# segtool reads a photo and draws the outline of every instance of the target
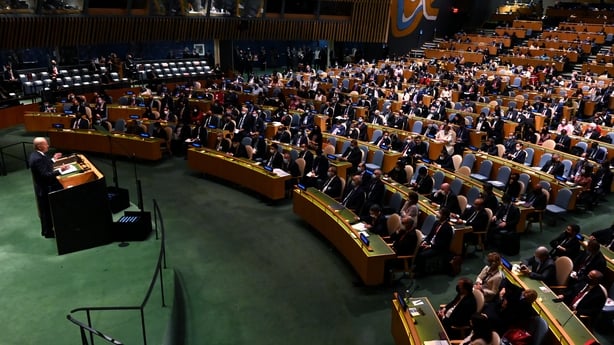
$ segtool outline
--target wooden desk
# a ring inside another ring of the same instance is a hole
[[[59,123],[65,126],[63,128],[70,128],[72,120],[76,117],[74,115],[66,116],[64,114],[56,113],[27,112],[26,112],[24,114],[24,125],[26,132],[47,132],[53,130],[53,124]]]
[[[527,41],[527,45],[532,45],[537,46],[542,48],[555,49],[562,49],[575,48],[580,47],[581,51],[586,54],[590,53],[592,48],[591,44],[587,43],[576,42],[570,41],[559,41],[540,39],[532,39]]]
[[[605,64],[584,63],[582,66],[582,73],[585,73],[589,71],[592,73],[601,74],[605,74],[606,72],[610,75],[614,74],[614,66]]]
[[[495,29],[495,33],[500,36],[508,36],[523,39],[526,37],[526,33],[527,29],[525,28],[516,27],[508,28],[510,27],[506,28],[497,28]]]
[[[479,64],[483,63],[484,59],[484,54],[475,52],[461,51],[457,50],[455,51],[447,50],[429,49],[425,49],[424,53],[426,58],[433,59],[431,58],[440,59],[444,59],[452,57],[462,57],[465,61],[465,63],[474,63]]]
[[[605,35],[600,33],[581,32],[567,31],[544,31],[541,37],[545,39],[550,39],[557,38],[561,41],[587,40],[594,40],[593,42],[596,44],[605,44]]]
[[[568,58],[569,62],[576,63],[578,62],[579,54],[575,51],[569,51],[561,49],[554,49],[550,48],[546,49],[543,48],[531,49],[528,47],[516,47],[517,51],[526,55],[533,57],[538,57],[544,55],[544,54],[551,58],[565,56]]]
[[[397,293],[392,301],[391,326],[391,332],[396,345],[422,345],[425,341],[432,340],[445,340],[449,342],[447,335],[435,310],[427,297],[403,298],[408,308],[415,308],[419,310],[421,315],[412,317],[408,311],[403,309],[397,298]]]
[[[557,296],[542,282],[537,280],[531,279],[524,275],[513,272],[503,268],[506,277],[513,283],[525,289],[532,289],[536,291],[538,295],[538,299],[533,303],[533,307],[538,313],[548,324],[550,330],[556,339],[558,344],[571,345],[583,344],[590,340],[598,341],[594,336],[564,303],[557,303],[552,300]]]
[[[130,115],[137,115],[141,117],[145,111],[144,107],[127,106],[115,105],[107,105],[107,112],[108,120],[114,123],[115,122],[120,119],[127,121],[130,119]]]
[[[488,53],[488,55],[497,55],[497,46],[489,45],[484,44],[486,43],[480,42],[471,42],[467,43],[451,42],[447,42],[443,41],[438,44],[438,48],[448,50],[460,50],[477,52],[479,50]],[[424,103],[428,106],[429,104]]]
[[[512,24],[513,28],[520,28],[531,29],[534,31],[542,31],[543,23],[542,21],[526,20],[514,20]]]
[[[214,150],[190,148],[187,155],[188,165],[191,169],[209,175],[234,183],[254,191],[272,200],[279,200],[285,198],[285,189],[286,181],[290,180],[291,176],[287,176],[281,177],[271,172],[266,171],[263,167],[250,160],[242,158],[236,158]]]
[[[155,138],[150,138],[144,139],[135,135],[117,134],[113,134],[109,137],[99,132],[92,130],[69,130],[59,131],[50,131],[49,135],[52,146],[62,150],[93,152],[117,155],[122,156],[133,157],[146,160],[160,160],[162,157],[161,146],[162,140]]]
[[[383,162],[381,168],[384,173],[391,171],[395,167],[397,160],[401,157],[401,153],[396,151],[390,150],[384,150],[368,142],[358,141],[359,147],[363,145],[368,148],[368,153],[366,158],[366,162],[371,162],[375,151],[380,150],[384,152]],[[353,140],[346,137],[335,135],[328,133],[323,133],[323,140],[326,141],[330,137],[336,138],[336,151],[334,152],[340,153],[344,142]]]
[[[348,209],[342,207],[338,202],[314,188],[310,188],[305,191],[295,189],[293,195],[293,211],[302,219],[311,225],[326,238],[349,262],[365,284],[370,286],[383,284],[384,280],[384,270],[386,261],[396,257],[395,253],[384,241],[380,236],[372,234],[368,237],[370,242],[369,246],[364,245],[351,225],[356,222],[358,217]]]
[[[511,37],[502,37],[472,34],[464,34],[462,35],[455,35],[456,40],[460,38],[464,43],[468,38],[472,42],[482,42],[488,44],[494,44],[492,43],[502,44],[505,48],[509,48],[511,45]]]
[[[506,166],[510,167],[513,173],[525,173],[529,175],[533,184],[537,183],[542,180],[549,182],[551,186],[550,197],[551,202],[555,200],[559,190],[564,189],[569,189],[572,193],[568,210],[574,210],[577,197],[582,189],[581,187],[568,185],[555,179],[552,175],[537,170],[501,157],[490,155],[483,153],[476,153],[476,160],[474,172],[477,172],[478,168],[484,160],[491,160],[493,163],[490,180],[495,180],[499,170],[502,166]]]
[[[519,66],[519,65],[526,66],[531,66],[535,67],[540,66],[549,66],[553,65],[558,72],[562,72],[564,68],[564,63],[559,61],[553,60],[552,59],[544,60],[536,58],[512,56],[506,55],[501,55],[500,58],[502,63],[510,63]]]

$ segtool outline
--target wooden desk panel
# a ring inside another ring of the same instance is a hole
[[[60,123],[64,125],[64,128],[71,128],[71,123],[75,116],[64,116],[63,114],[55,113],[26,112],[24,115],[24,125],[26,132],[47,132],[51,130],[56,130],[52,126],[56,123]]]
[[[542,31],[543,26],[543,22],[541,21],[527,20],[514,20],[512,24],[513,28],[520,28],[531,29],[534,31]]]
[[[423,314],[415,317],[412,317],[407,310],[403,310],[397,298],[397,293],[392,301],[391,328],[391,332],[396,345],[420,345],[429,340],[440,340],[443,334],[445,340],[449,342],[448,338],[436,312],[428,298],[424,297],[410,298],[406,298],[405,302],[408,308],[420,308]],[[415,307],[414,305],[417,301],[423,303]]]
[[[379,235],[369,235],[370,244],[368,248],[357,237],[356,231],[349,225],[356,221],[357,216],[347,209],[337,211],[330,207],[331,204],[339,204],[332,199],[315,189],[311,188],[306,191],[295,189],[293,195],[293,212],[312,226],[333,244],[336,248],[349,262],[365,284],[370,286],[383,284],[384,277],[385,262],[395,257],[395,253],[383,240]]]
[[[371,162],[373,158],[374,152],[380,150],[384,152],[383,162],[381,168],[384,173],[391,171],[395,167],[397,160],[401,157],[401,153],[391,150],[383,150],[378,147],[367,142],[362,141],[358,141],[358,146],[365,145],[368,149],[368,154],[365,162]],[[331,134],[327,133],[323,133],[323,140],[326,141],[330,137],[336,137],[336,152],[339,154],[344,142],[353,140],[346,137]]]
[[[50,131],[49,135],[52,146],[60,149],[80,152],[81,151],[103,153],[137,158],[147,160],[160,160],[162,157],[161,146],[162,140],[155,138],[151,138],[143,139],[137,136],[120,134],[114,134],[110,137],[93,130],[65,130],[61,131]]]
[[[426,58],[433,59],[431,58],[441,59],[453,57],[462,57],[465,61],[465,63],[474,63],[479,64],[483,63],[484,59],[484,54],[475,52],[461,51],[457,50],[455,51],[447,50],[429,49],[425,49],[424,53]]]
[[[139,119],[145,111],[144,107],[123,106],[117,105],[108,105],[107,110],[108,120],[114,123],[115,122],[120,119],[127,121],[130,119],[130,115],[139,115]]]
[[[267,172],[262,166],[258,165],[254,162],[241,158],[237,158],[209,149],[200,149],[190,148],[187,155],[188,165],[191,169],[240,185],[256,192],[272,200],[279,200],[285,198],[285,187],[286,181],[291,179],[291,176],[287,176],[281,177],[271,172]]]
[[[495,31],[497,35],[502,36],[510,36],[510,37],[514,36],[517,38],[523,39],[526,37],[526,33],[527,29],[525,28],[514,27],[510,28],[496,28]]]

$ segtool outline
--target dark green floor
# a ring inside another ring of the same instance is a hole
[[[168,158],[158,163],[138,163],[138,174],[142,182],[146,207],[151,208],[151,199],[157,199],[163,211],[167,230],[168,262],[182,280],[180,288],[185,295],[186,331],[184,345],[213,344],[379,344],[386,345],[394,343],[390,334],[390,297],[395,287],[366,288],[352,284],[358,279],[351,267],[326,241],[293,214],[290,201],[271,206],[252,193],[217,181],[211,181],[189,171],[181,158]],[[0,326],[5,340],[12,344],[79,344],[78,331],[64,318],[68,310],[83,305],[115,305],[140,301],[152,274],[159,243],[151,240],[119,249],[116,244],[58,257],[53,242],[40,237],[29,171],[19,161],[9,160],[9,176],[1,177],[0,215],[2,219],[1,266]],[[437,276],[419,280],[416,295],[429,297],[434,305],[445,303],[453,296],[456,278]],[[171,308],[160,309],[159,298],[153,298],[147,319],[150,344],[163,343]],[[602,205],[594,213],[574,214],[567,219],[581,224],[585,234],[606,226],[612,222],[613,205]],[[521,257],[530,256],[537,245],[546,243],[563,229],[565,221],[554,227],[546,227],[543,233],[535,232],[523,236]],[[139,326],[112,318],[100,318],[102,324],[122,336],[125,343],[139,344],[141,339]],[[120,185],[131,190],[131,197],[135,201],[133,168],[128,160],[118,162]],[[0,131],[0,145],[22,141],[31,141],[32,136],[24,134],[21,127]],[[483,265],[482,257],[466,259],[461,275],[473,279]],[[88,155],[110,180],[111,170],[108,158],[98,155]],[[612,335],[598,334],[603,343],[612,343]]]

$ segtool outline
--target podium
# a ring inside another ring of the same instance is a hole
[[[111,243],[113,239],[112,232],[113,221],[108,199],[105,177],[86,157],[81,154],[77,154],[60,159],[55,164],[56,168],[65,164],[70,166],[69,172],[57,177],[64,189],[49,193],[49,199],[56,239],[58,255],[60,255]]]

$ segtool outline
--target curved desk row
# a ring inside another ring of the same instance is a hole
[[[239,185],[254,191],[272,200],[279,200],[285,198],[285,189],[286,181],[291,179],[291,175],[279,176],[273,172],[266,171],[262,166],[253,161],[242,158],[236,158],[214,150],[202,148],[189,148],[187,155],[188,166],[193,170],[225,180]]]
[[[51,145],[60,150],[83,151],[109,154],[132,157],[147,160],[160,160],[162,157],[161,145],[163,141],[156,138],[144,138],[135,135],[121,134],[114,134],[106,135],[100,132],[93,130],[68,130],[50,131],[49,134]]]
[[[369,242],[368,246],[362,242],[356,230],[352,228],[352,224],[358,222],[358,217],[352,212],[327,195],[314,188],[310,188],[306,190],[295,189],[293,195],[293,212],[312,226],[328,240],[349,262],[365,284],[371,286],[384,283],[385,262],[396,257],[395,253],[380,236],[371,234],[368,238]]]

